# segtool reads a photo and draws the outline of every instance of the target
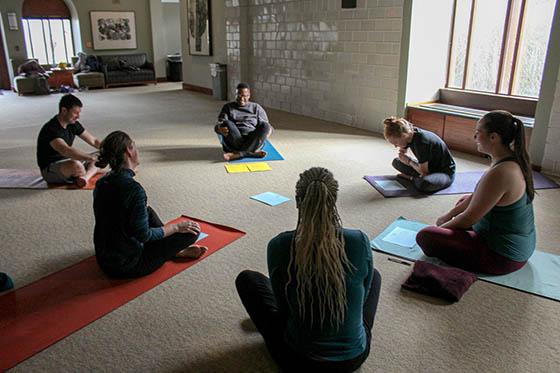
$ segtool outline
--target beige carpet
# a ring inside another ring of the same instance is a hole
[[[81,122],[100,139],[114,129],[128,131],[140,147],[141,167],[138,179],[148,192],[149,202],[165,220],[184,213],[241,229],[248,235],[214,255],[17,366],[13,371],[224,372],[276,372],[259,335],[245,326],[246,315],[234,289],[234,277],[245,268],[266,271],[266,244],[275,234],[295,227],[296,211],[293,201],[273,208],[248,199],[250,195],[270,191],[293,198],[298,173],[311,166],[329,167],[341,184],[339,207],[345,226],[361,229],[372,237],[399,215],[429,223],[451,206],[458,196],[385,199],[360,178],[364,175],[392,173],[390,162],[396,151],[379,136],[359,130],[272,110],[271,121],[277,129],[271,141],[287,160],[271,163],[273,172],[227,175],[220,159],[220,149],[211,128],[222,103],[204,95],[182,91],[179,84],[168,83],[151,86],[99,90],[77,93],[84,103]],[[411,268],[388,261],[385,255],[374,253],[375,264],[383,278],[381,297],[374,328],[372,351],[361,372],[555,372],[560,367],[560,303],[482,282],[477,282],[459,303],[447,306],[428,298],[399,290]],[[18,288],[93,254],[92,238],[93,220],[91,192],[51,190],[0,190],[0,270],[11,274]],[[0,97],[0,168],[35,168],[35,140],[41,125],[56,113],[60,95],[21,98],[7,92]],[[539,249],[560,254],[560,190],[540,191],[535,201]],[[456,153],[459,170],[473,170],[485,168],[483,159]]]

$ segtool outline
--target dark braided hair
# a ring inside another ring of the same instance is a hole
[[[497,110],[487,113],[481,120],[484,128],[488,134],[495,133],[499,135],[503,145],[513,150],[516,161],[519,165],[523,174],[526,184],[526,190],[530,200],[533,200],[535,192],[529,155],[526,149],[524,126],[523,122],[519,118],[515,117],[509,112],[502,110]]]
[[[111,166],[112,171],[117,172],[122,170],[125,158],[124,157],[125,152],[128,147],[132,146],[133,142],[129,135],[122,131],[114,131],[105,137],[100,146],[100,152],[96,165],[101,168],[105,167],[107,164]]]
[[[288,267],[288,280],[285,288],[286,292],[289,285],[294,283],[299,306],[299,316],[308,321],[312,324],[316,323],[322,328],[328,325],[334,326],[338,329],[344,320],[346,312],[346,285],[345,276],[347,271],[354,269],[346,254],[341,220],[336,207],[338,184],[329,170],[319,167],[313,167],[300,174],[300,178],[296,185],[296,204],[299,212],[297,225]],[[313,319],[316,314],[319,320]]]

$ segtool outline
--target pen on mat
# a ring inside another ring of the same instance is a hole
[[[390,261],[397,263],[402,264],[409,266],[411,265],[411,263],[406,261],[401,260],[390,257],[386,258]]]

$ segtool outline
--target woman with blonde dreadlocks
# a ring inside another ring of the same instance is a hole
[[[314,167],[302,173],[296,185],[296,203],[299,213],[296,230],[282,233],[271,240],[268,246],[268,266],[270,279],[261,273],[245,270],[237,277],[236,286],[241,299],[249,315],[266,342],[267,347],[273,358],[284,371],[350,372],[359,368],[369,355],[372,328],[378,301],[381,279],[379,272],[373,269],[371,248],[367,237],[362,231],[343,228],[336,206],[338,184],[331,172],[324,168]]]

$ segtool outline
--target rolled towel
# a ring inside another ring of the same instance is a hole
[[[456,302],[460,300],[463,295],[477,279],[474,274],[455,267],[445,267],[423,261],[416,261],[411,274],[407,280],[402,284],[402,288],[420,293],[425,294],[444,299],[451,302]]]

